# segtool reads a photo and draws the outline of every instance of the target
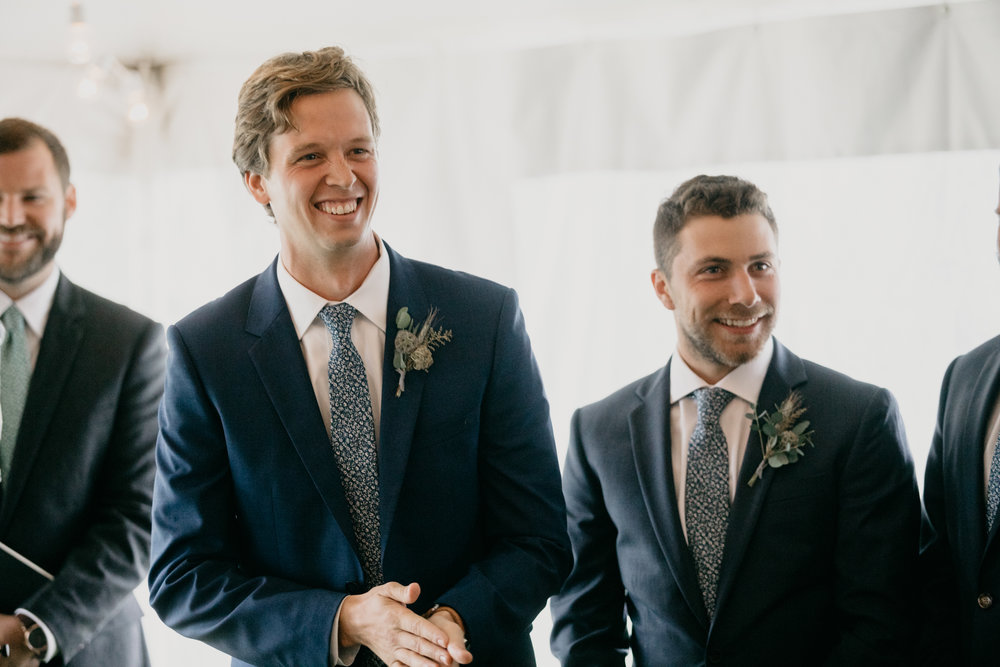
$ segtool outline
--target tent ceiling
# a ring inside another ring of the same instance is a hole
[[[284,0],[280,3],[257,0],[172,0],[156,3],[145,0],[82,0],[85,18],[90,27],[94,56],[112,56],[128,64],[141,62],[162,63],[205,58],[217,59],[267,56],[281,50],[298,50],[336,43],[367,56],[404,56],[412,50],[527,47],[646,34],[672,34],[703,31],[730,25],[832,13],[844,13],[932,3],[907,0],[613,0],[508,0],[493,5],[467,0],[381,0],[347,3],[337,0]],[[57,63],[66,61],[70,0],[9,0],[0,3],[0,25],[4,27],[0,48],[0,60],[11,62]]]

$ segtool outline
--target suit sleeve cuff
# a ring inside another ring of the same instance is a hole
[[[15,615],[22,615],[27,617],[39,625],[45,634],[47,646],[47,653],[40,659],[43,663],[51,661],[56,656],[58,649],[55,637],[47,625],[39,618],[31,612],[23,608],[19,608],[15,611]]]
[[[335,667],[352,666],[361,647],[357,646],[344,649],[340,649],[339,644],[339,624],[341,608],[339,606],[334,619],[331,634],[329,664]]]

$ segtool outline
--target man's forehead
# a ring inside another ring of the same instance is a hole
[[[54,159],[45,143],[39,139],[33,138],[22,148],[5,153],[0,153],[0,176],[8,178],[16,178],[20,181],[36,181],[40,184],[52,177],[58,178]]]
[[[766,218],[758,214],[748,214],[729,218],[717,216],[702,216],[690,219],[680,231],[678,235],[683,247],[686,240],[697,245],[708,245],[737,248],[742,246],[744,250],[763,252],[763,248],[749,248],[747,244],[772,248],[776,245],[776,236],[774,230]]]

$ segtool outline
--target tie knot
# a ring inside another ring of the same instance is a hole
[[[16,306],[12,305],[0,316],[0,322],[2,322],[7,332],[13,333],[23,331],[25,323],[22,315]]]
[[[351,327],[357,310],[347,302],[335,304],[328,304],[320,311],[319,316],[325,324],[330,332],[336,339],[345,336],[349,336]]]
[[[721,413],[724,409],[734,397],[734,394],[724,389],[716,387],[704,387],[692,392],[697,403],[699,421],[718,422]]]

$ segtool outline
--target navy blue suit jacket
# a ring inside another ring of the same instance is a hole
[[[921,653],[925,665],[977,665],[996,664],[1000,657],[1000,522],[995,524],[990,534],[986,535],[984,491],[984,445],[990,426],[989,420],[1000,393],[1000,337],[996,337],[953,361],[943,378],[937,423],[925,471],[924,500],[929,521],[921,558],[927,605],[923,635],[926,645]]]
[[[770,411],[794,389],[801,394],[815,444],[798,462],[778,469],[767,468],[753,488],[747,483],[763,457],[757,434],[751,432],[731,509],[714,621],[708,621],[693,562],[681,528],[671,465],[669,366],[574,414],[564,484],[575,566],[560,595],[553,599],[553,649],[567,667],[621,666],[630,649],[637,667],[716,665],[760,666],[845,665],[904,665],[913,634],[912,591],[918,541],[920,506],[913,468],[896,405],[890,393],[802,360],[775,341],[774,355],[762,387],[757,408]],[[631,620],[632,633],[627,635],[626,616]]]
[[[328,435],[311,387],[301,349],[272,267],[170,328],[166,391],[160,415],[150,580],[151,603],[168,625],[252,665],[326,665],[332,624],[341,600],[363,581],[347,504]],[[391,267],[378,456],[384,580],[421,584],[422,595],[412,609],[419,614],[436,602],[455,608],[463,618],[477,664],[533,665],[529,624],[564,580],[570,559],[564,509],[547,403],[514,292],[482,279],[405,259],[388,249]],[[436,351],[430,372],[408,371],[405,392],[396,398],[398,376],[392,368],[396,313],[403,305],[419,321],[435,306],[440,325],[453,331],[453,340]]]

